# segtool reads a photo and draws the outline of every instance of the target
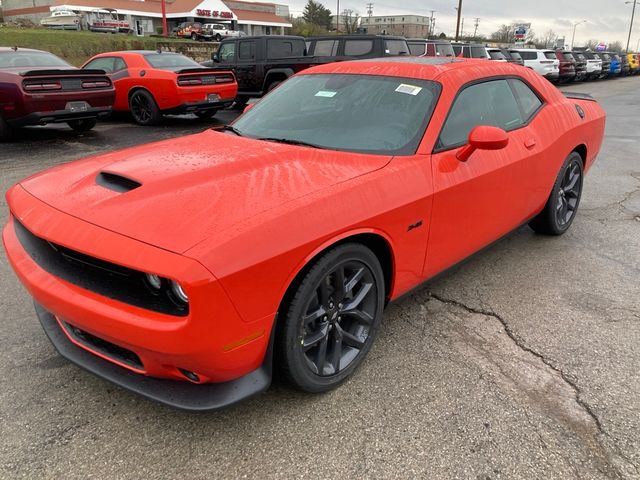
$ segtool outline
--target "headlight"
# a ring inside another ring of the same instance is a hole
[[[160,277],[157,275],[148,273],[144,275],[147,282],[152,289],[157,291],[161,289],[162,285],[162,281]]]
[[[188,304],[188,297],[180,285],[180,284],[174,281],[171,281],[171,290],[177,299],[181,301],[186,304],[187,302]]]

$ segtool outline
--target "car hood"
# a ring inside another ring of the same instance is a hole
[[[38,199],[59,210],[96,225],[149,244],[181,254],[216,232],[222,232],[245,219],[263,214],[290,201],[381,168],[389,162],[391,157],[340,152],[260,141],[210,130],[202,133],[105,154],[53,168],[29,178],[21,183],[22,187]]]

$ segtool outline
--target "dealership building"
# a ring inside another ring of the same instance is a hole
[[[190,21],[205,23],[225,23],[229,29],[240,30],[249,35],[285,34],[290,26],[288,6],[271,3],[253,2],[238,0],[166,0],[166,14],[169,31],[181,22]],[[98,9],[115,9],[121,19],[127,20],[132,29],[139,34],[146,35],[157,33],[162,24],[161,0],[2,0],[5,21],[28,19],[37,24],[43,18],[49,16],[52,10],[59,8],[69,9],[77,13],[87,15]]]

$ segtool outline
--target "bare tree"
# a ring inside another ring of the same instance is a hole
[[[513,25],[508,25],[504,24],[499,27],[499,29],[491,34],[490,39],[495,42],[500,43],[509,43],[513,42],[514,38],[515,32]]]
[[[542,37],[535,40],[536,45],[542,48],[550,48],[555,46],[555,43],[558,37],[556,33],[550,28]]]
[[[350,34],[357,33],[360,18],[358,13],[354,13],[352,9],[345,9],[342,13],[342,17],[344,29],[346,34]]]
[[[586,48],[593,51],[595,48],[599,43],[599,41],[594,39],[590,39],[586,42],[585,47]]]
[[[616,41],[611,43],[608,45],[608,50],[610,51],[619,53],[622,52],[623,48],[623,46],[621,42],[620,41]]]

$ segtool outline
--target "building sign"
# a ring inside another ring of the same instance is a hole
[[[221,18],[232,19],[234,15],[230,12],[204,9],[196,9],[196,13],[198,17],[206,17]]]
[[[606,45],[603,41],[595,46],[595,51],[602,52],[606,51],[607,49],[607,43]]]
[[[522,24],[516,25],[515,32],[514,31],[515,40],[516,42],[520,42],[524,43],[531,27],[530,23],[526,24]]]

